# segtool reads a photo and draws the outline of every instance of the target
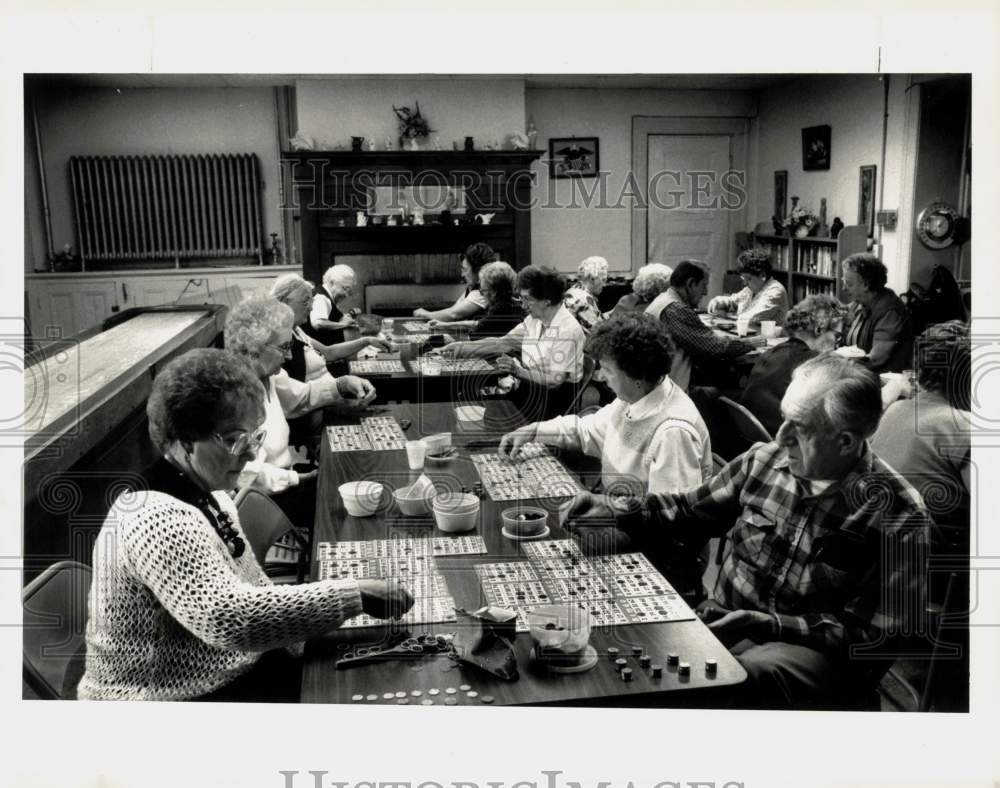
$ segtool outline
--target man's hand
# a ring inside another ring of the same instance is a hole
[[[356,321],[354,317],[349,313],[343,316],[341,320],[336,323],[340,328],[346,328],[351,327],[356,325]]]
[[[522,363],[514,357],[507,354],[502,354],[497,360],[497,368],[502,371],[513,375],[516,377],[522,377],[525,369]]]
[[[726,312],[725,305],[724,307],[725,302],[721,297],[717,296],[710,300],[707,306],[707,312],[712,315],[721,314]]]
[[[614,524],[616,511],[608,497],[585,491],[578,493],[568,508],[563,514],[562,525],[565,529],[570,530],[578,527],[597,526],[606,526]]]
[[[709,622],[708,627],[723,644],[728,647],[747,639],[760,643],[766,642],[772,639],[772,635],[774,618],[769,614],[760,611],[740,610],[727,612],[719,618]]]
[[[498,453],[501,458],[512,460],[516,460],[519,456],[521,447],[526,443],[530,442],[535,439],[535,425],[527,425],[509,433],[503,436],[498,448]]]
[[[337,390],[345,400],[349,400],[357,407],[365,407],[375,399],[376,395],[375,389],[369,381],[353,375],[347,375],[337,378]]]
[[[427,324],[429,328],[436,328],[441,325],[442,325],[442,321],[435,319],[430,319]]]
[[[414,600],[412,595],[399,581],[391,580],[359,579],[358,584],[361,594],[362,611],[373,617],[381,619],[398,617],[404,614],[412,607]]]

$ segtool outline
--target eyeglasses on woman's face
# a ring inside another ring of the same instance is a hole
[[[265,343],[265,347],[269,347],[284,356],[291,356],[293,347],[293,341],[291,340],[282,344]]]
[[[256,454],[266,438],[267,432],[264,428],[259,428],[253,432],[240,432],[224,436],[214,432],[213,436],[226,451],[233,457],[237,457],[247,452]]]

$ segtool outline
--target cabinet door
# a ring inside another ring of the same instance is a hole
[[[118,309],[117,283],[113,280],[91,281],[69,281],[36,283],[31,289],[31,312],[29,316],[32,334],[36,337],[70,337],[86,329],[99,324]]]

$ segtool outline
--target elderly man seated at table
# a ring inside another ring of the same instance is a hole
[[[592,256],[583,260],[579,265],[577,271],[577,282],[567,290],[564,296],[564,305],[577,319],[585,333],[589,334],[604,318],[598,305],[597,298],[603,290],[607,281],[608,263],[604,257]]]
[[[304,382],[328,375],[328,364],[346,359],[366,347],[373,346],[382,351],[389,351],[389,344],[374,335],[332,345],[327,345],[310,335],[306,330],[310,323],[310,317],[314,296],[314,287],[299,275],[293,273],[280,276],[271,288],[270,296],[292,308],[294,314],[291,358],[287,359],[282,366],[291,378]]]
[[[780,403],[791,380],[793,371],[803,362],[835,347],[846,315],[846,307],[833,296],[822,294],[806,297],[788,312],[783,327],[788,340],[762,353],[754,365],[739,401],[754,414],[771,434],[775,434],[781,423]]]
[[[147,490],[124,491],[112,504],[93,551],[94,582],[90,592],[85,671],[77,695],[88,700],[299,700],[301,641],[322,635],[363,611],[378,617],[398,616],[412,606],[412,597],[398,582],[379,580],[329,580],[293,586],[274,586],[248,547],[238,512],[226,491],[233,488],[243,468],[264,440],[265,388],[244,361],[228,351],[197,348],[170,362],[157,374],[147,405],[150,437],[162,458],[146,476]]]
[[[705,325],[695,310],[707,291],[710,274],[700,262],[685,259],[674,269],[659,318],[670,333],[677,349],[670,377],[686,392],[691,384],[693,368],[697,368],[700,376],[699,384],[715,384],[724,374],[722,370],[726,362],[743,355],[766,343],[763,337],[738,338],[724,336]]]
[[[292,353],[294,313],[290,307],[272,298],[259,296],[247,299],[235,306],[225,322],[225,346],[246,361],[264,386],[265,437],[255,458],[246,464],[240,479],[240,487],[252,484],[270,493],[281,493],[315,477],[315,470],[300,474],[291,467],[296,459],[290,446],[287,420],[335,403],[349,401],[357,407],[366,406],[375,398],[375,390],[368,381],[350,375],[337,378],[326,376],[303,383],[289,377],[281,365]],[[305,490],[299,496],[282,496],[277,500],[296,525],[311,525],[314,495]]]
[[[708,305],[708,313],[713,314],[735,313],[737,318],[748,320],[751,325],[758,325],[762,321],[772,321],[781,324],[790,305],[787,292],[782,284],[773,278],[770,254],[762,249],[755,248],[742,251],[738,256],[738,271],[745,288],[732,295],[720,295],[711,299]]]
[[[513,387],[510,397],[528,419],[537,414],[554,415],[566,409],[582,376],[585,336],[579,324],[563,304],[562,299],[566,289],[565,279],[554,269],[529,266],[518,272],[518,284],[522,303],[529,314],[521,323],[502,337],[452,343],[441,349],[442,355],[454,358],[480,358],[498,356],[497,366],[510,376]],[[520,353],[520,360],[514,357],[512,353]]]
[[[639,268],[632,283],[632,292],[621,297],[613,309],[604,316],[608,317],[634,315],[644,313],[654,303],[657,298],[668,289],[673,268],[661,263],[650,263]]]
[[[899,372],[910,367],[912,362],[912,324],[905,306],[893,290],[885,286],[887,281],[887,269],[875,255],[868,253],[860,253],[848,256],[842,263],[843,298],[850,300],[846,332],[842,343],[845,348],[857,348],[867,353],[866,364],[876,372]]]
[[[446,322],[459,321],[474,318],[486,311],[488,304],[480,289],[480,272],[483,266],[496,260],[496,253],[488,244],[480,242],[471,245],[466,249],[461,262],[461,275],[467,286],[464,292],[451,307],[434,311],[419,308],[413,311],[413,317],[436,320]]]
[[[707,427],[691,400],[668,378],[673,352],[672,342],[660,323],[647,315],[613,318],[597,326],[587,341],[586,352],[601,365],[608,385],[616,395],[616,399],[596,412],[582,416],[570,415],[527,425],[504,436],[499,446],[499,455],[516,459],[524,442],[534,441],[577,450],[601,459],[603,487],[609,493],[679,492],[698,486],[710,476],[712,467],[711,448]]]
[[[924,611],[925,558],[931,518],[915,488],[873,453],[866,442],[876,429],[881,412],[880,383],[873,372],[830,353],[799,365],[780,406],[784,420],[774,442],[754,445],[705,484],[684,494],[648,495],[644,500],[613,500],[583,492],[573,503],[567,523],[571,530],[612,521],[652,553],[676,551],[678,541],[696,549],[705,538],[728,534],[732,542],[711,597],[699,609],[708,626],[742,663],[749,675],[748,695],[739,702],[753,707],[816,708],[842,705],[861,694],[870,696],[887,664],[884,659],[898,637],[923,631],[924,624],[914,619]]]
[[[460,321],[442,321],[432,318],[428,323],[428,327],[434,330],[469,329],[469,340],[502,336],[522,322],[524,316],[522,307],[515,297],[517,282],[517,274],[508,263],[500,261],[484,264],[479,273],[479,289],[487,304],[486,312],[475,319]]]
[[[345,342],[344,329],[355,324],[354,318],[350,315],[344,315],[339,308],[339,304],[354,294],[356,283],[356,275],[352,268],[344,264],[338,264],[327,268],[322,277],[321,285],[315,288],[314,297],[310,306],[308,323],[303,325],[304,332],[325,345],[332,346]]]

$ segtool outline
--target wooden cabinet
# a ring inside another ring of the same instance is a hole
[[[47,337],[70,337],[100,324],[114,313],[128,308],[182,304],[186,305],[219,304],[231,307],[250,294],[266,294],[277,277],[286,273],[301,273],[299,266],[268,266],[237,269],[193,269],[121,273],[27,274],[25,280],[31,335],[40,339]]]
[[[786,286],[792,306],[809,295],[825,293],[841,298],[841,263],[849,255],[867,250],[867,230],[863,225],[845,226],[836,239],[830,238],[776,236],[756,233],[752,236],[754,245],[770,252],[775,279]]]

